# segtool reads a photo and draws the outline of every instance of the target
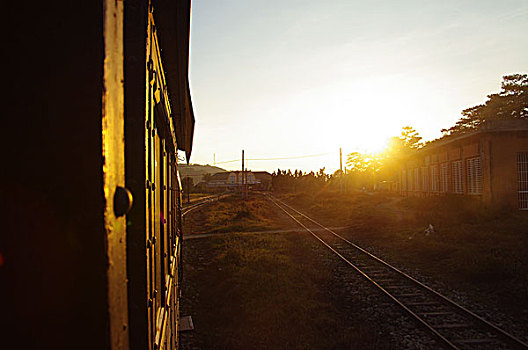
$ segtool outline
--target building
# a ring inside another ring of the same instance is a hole
[[[220,188],[228,190],[233,190],[239,187],[243,184],[243,177],[242,171],[232,171],[230,172],[225,172],[217,173],[211,176],[207,184],[207,188]],[[245,179],[244,183],[248,184],[253,190],[269,190],[271,185],[271,174],[264,171],[256,172],[246,171],[245,174],[246,179]]]
[[[489,122],[476,131],[458,136],[447,137],[430,143],[405,160],[401,165],[399,177],[401,194],[409,196],[460,195],[477,197],[487,204],[499,207],[507,207],[528,210],[528,120],[523,120],[501,121]]]

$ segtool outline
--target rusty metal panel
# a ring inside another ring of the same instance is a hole
[[[123,1],[105,0],[103,4],[104,8],[104,36],[105,46],[102,115],[103,180],[105,201],[104,216],[108,266],[107,271],[108,287],[107,296],[110,332],[110,343],[112,349],[119,349],[128,348],[128,327],[126,271],[126,223],[125,216],[116,211],[116,194],[119,187],[123,189],[125,185],[124,156],[124,94],[123,81],[124,77],[123,56]]]

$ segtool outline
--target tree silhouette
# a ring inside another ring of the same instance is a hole
[[[462,117],[455,125],[450,128],[441,130],[445,136],[459,134],[472,131],[480,127],[486,122],[496,120],[515,119],[528,118],[528,74],[513,74],[504,76],[501,85],[501,92],[488,95],[488,100],[483,104],[468,108],[462,111]]]

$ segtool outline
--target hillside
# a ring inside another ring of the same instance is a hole
[[[218,167],[209,165],[193,164],[188,165],[184,164],[178,164],[178,171],[179,169],[181,180],[187,177],[191,177],[193,180],[193,184],[197,184],[202,181],[203,175],[208,174],[213,174],[221,172],[225,172],[226,170]]]

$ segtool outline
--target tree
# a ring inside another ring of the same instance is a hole
[[[353,152],[347,155],[346,170],[347,168],[347,183],[352,187],[363,187],[372,188],[377,181],[379,172],[382,167],[384,159],[381,155],[365,154],[357,152]]]
[[[365,171],[367,167],[367,165],[364,160],[364,155],[361,153],[357,152],[353,152],[349,154],[348,153],[346,163],[347,169],[349,169],[352,173]]]
[[[410,126],[406,126],[402,128],[401,135],[399,138],[401,141],[404,148],[412,149],[416,149],[420,148],[423,144],[421,143],[422,137],[418,135],[420,134],[412,127]]]
[[[462,111],[462,117],[455,125],[448,129],[442,129],[444,136],[463,133],[477,129],[485,123],[489,121],[496,120],[515,119],[528,118],[528,74],[513,74],[504,76],[501,85],[501,92],[488,95],[488,100],[483,104],[468,108]]]

